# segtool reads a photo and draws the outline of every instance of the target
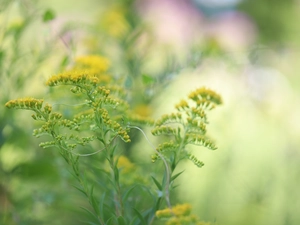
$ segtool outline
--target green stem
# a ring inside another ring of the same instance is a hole
[[[114,151],[115,145],[108,150],[110,150],[112,151],[109,156],[109,161],[111,169],[116,192],[114,194],[115,205],[117,216],[124,216],[124,207],[122,197],[122,193],[120,184],[119,179],[119,171],[117,166],[116,161],[114,158]]]

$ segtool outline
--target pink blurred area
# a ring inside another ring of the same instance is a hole
[[[222,49],[230,51],[233,50],[242,50],[248,47],[256,41],[257,31],[254,23],[246,14],[233,10],[218,14],[212,17],[206,17],[202,11],[198,8],[189,0],[145,0],[140,2],[139,7],[142,15],[149,23],[153,25],[157,41],[170,44],[185,46],[195,42],[200,43],[206,40],[211,39],[217,42]]]

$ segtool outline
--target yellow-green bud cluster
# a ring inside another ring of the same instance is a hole
[[[186,129],[186,132],[189,133],[198,133],[202,135],[204,135],[206,132],[206,127],[205,123],[200,120],[196,119],[198,118],[191,119],[193,118],[187,118],[187,121],[188,125]]]
[[[78,137],[78,135],[75,139],[77,143],[78,144],[83,146],[87,144],[95,139],[95,137],[93,134],[92,136],[84,137]]]
[[[167,123],[176,123],[181,122],[182,116],[182,114],[180,113],[170,113],[172,114],[167,114],[162,116],[158,121],[156,121],[155,125],[158,126],[160,126]]]
[[[45,148],[56,146],[54,145],[56,144],[55,141],[49,141],[47,142],[41,142],[39,145],[40,147]]]
[[[66,71],[66,72],[55,75],[54,75],[47,80],[46,85],[51,86],[55,86],[63,84],[66,85],[70,84],[73,85],[78,85],[82,86],[85,84],[92,84],[94,87],[98,82],[99,81],[98,79],[96,76],[96,75],[88,73],[85,71],[74,71],[70,70],[72,71]]]
[[[196,158],[194,155],[190,154],[188,154],[188,158],[198,167],[200,168],[205,165],[204,164],[204,163]]]
[[[104,86],[100,86],[97,88],[97,92],[101,95],[105,97],[106,97],[110,94],[110,90],[105,88]]]
[[[124,142],[130,142],[131,140],[130,141],[130,136],[128,134],[126,130],[122,129],[121,128],[118,132],[118,135],[122,138]]]
[[[74,116],[74,117],[73,121],[77,124],[79,125],[86,122],[90,122],[94,120],[95,117],[94,116],[93,111],[86,111],[86,112],[78,114],[79,115]]]
[[[103,108],[98,108],[95,113],[99,115],[100,115],[101,118],[104,125],[105,124],[107,127],[107,129],[111,129],[112,130],[120,136],[125,142],[129,142],[131,141],[129,136],[126,130],[127,129],[122,128],[122,127],[119,123],[114,120],[111,120],[109,117],[108,112],[107,110]]]
[[[188,97],[193,100],[195,101],[205,99],[214,102],[216,104],[221,104],[222,102],[220,95],[219,95],[213,91],[204,87],[203,88],[199,88],[194,91],[190,93]]]
[[[160,143],[156,149],[157,151],[161,153],[171,151],[175,151],[179,149],[179,144],[174,143],[171,139],[171,141],[162,143],[161,145]],[[155,153],[155,154],[151,156],[152,162],[154,163],[159,157],[158,153]]]
[[[52,121],[47,121],[49,122],[45,122],[41,127],[42,128],[34,129],[33,132],[33,136],[38,137],[42,136],[43,135],[47,135],[51,134],[52,129],[53,131],[54,122]]]
[[[195,102],[196,102],[197,106],[205,107],[205,108],[209,109],[213,109],[216,105],[220,105],[222,102],[220,95],[209,89],[205,88],[200,88],[190,93],[190,94],[188,97]]]
[[[183,110],[185,110],[189,108],[188,102],[186,100],[182,100],[177,104],[176,103],[175,108],[180,111]]]
[[[165,142],[161,144],[159,144],[156,150],[159,152],[162,152],[170,150],[174,150],[178,149],[179,145],[175,143],[172,141],[168,142]]]
[[[206,114],[204,110],[201,108],[192,107],[191,109],[191,113],[193,117],[201,117],[199,118],[204,119],[206,118]]]
[[[192,144],[206,147],[212,150],[216,150],[217,148],[214,143],[214,142],[209,139],[206,137],[197,133],[189,133],[185,135],[185,140],[184,140],[186,144]]]
[[[60,125],[60,126],[68,128],[72,130],[79,131],[79,124],[74,121],[68,120],[69,119],[65,119],[58,121],[58,125]]]
[[[40,110],[42,108],[44,100],[42,99],[36,99],[29,97],[25,98],[22,98],[14,100],[11,100],[4,105],[8,108],[23,109],[36,110]]]
[[[177,133],[177,129],[175,128],[173,128],[169,126],[162,125],[162,126],[155,127],[152,131],[151,131],[154,136],[163,135],[176,135]]]
[[[50,114],[49,119],[52,120],[58,120],[62,118],[62,115],[63,114],[54,112]]]
[[[51,105],[47,103],[44,107],[44,111],[46,114],[50,114],[52,111],[52,106]]]

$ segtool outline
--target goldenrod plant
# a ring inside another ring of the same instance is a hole
[[[216,149],[215,143],[206,136],[207,112],[222,103],[221,97],[212,90],[205,88],[200,88],[190,93],[187,100],[182,100],[175,106],[177,112],[165,115],[156,121],[135,114],[128,103],[128,98],[130,91],[124,88],[124,81],[108,74],[109,60],[101,56],[91,55],[77,58],[72,68],[56,75],[51,76],[45,83],[51,89],[58,88],[58,92],[47,100],[28,97],[11,100],[6,103],[6,108],[29,110],[33,112],[32,116],[39,128],[34,129],[33,134],[36,138],[41,138],[40,147],[47,149],[56,149],[66,162],[70,171],[77,181],[73,186],[87,199],[89,206],[81,206],[90,216],[88,223],[105,225],[112,224],[126,225],[131,224],[158,224],[160,220],[167,224],[202,224],[197,217],[190,215],[191,209],[189,205],[177,206],[170,196],[170,192],[175,188],[174,181],[182,172],[174,174],[175,169],[179,162],[185,159],[189,159],[198,167],[205,165],[191,153],[188,148],[189,144],[203,146],[212,150]],[[153,149],[153,156],[148,159],[154,163],[162,162],[164,170],[156,174],[148,168],[149,174],[140,174],[138,166],[126,156],[132,139],[130,134],[132,130],[140,131]],[[166,136],[167,139],[156,147],[150,142],[148,136],[143,130],[143,126],[153,126],[152,135],[157,136]],[[65,92],[65,87],[69,87],[70,95]],[[170,213],[166,221],[164,212]],[[159,174],[164,174],[162,178]]]

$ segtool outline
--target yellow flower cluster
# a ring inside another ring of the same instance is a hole
[[[211,90],[204,87],[203,88],[199,88],[194,91],[190,93],[188,97],[195,102],[196,102],[197,106],[201,106],[210,107],[210,109],[214,108],[215,106],[221,104],[222,102],[221,96],[216,93],[212,90]]]
[[[131,141],[126,129],[122,128],[120,124],[117,122],[113,120],[111,120],[106,109],[102,108],[95,109],[95,114],[100,116],[102,120],[102,121],[107,127],[111,129],[115,132],[122,138],[124,142],[129,142]]]
[[[158,126],[154,128],[151,132],[154,136],[163,135],[176,135],[177,131],[178,130],[169,126],[161,125],[163,126]]]
[[[182,100],[177,104],[176,103],[175,108],[178,110],[184,110],[188,108],[189,108],[188,102],[184,100]]]
[[[54,75],[47,80],[46,85],[51,86],[55,86],[61,84],[69,84],[76,85],[91,84],[96,85],[99,81],[95,74],[93,74],[79,70],[70,70],[72,71],[68,71]]]
[[[216,150],[218,148],[214,145],[216,144],[211,140],[204,136],[196,133],[187,133],[185,137],[185,143],[190,144],[192,144],[206,147],[212,150]]]
[[[174,143],[172,140],[169,142],[165,142],[161,144],[159,144],[156,150],[160,152],[163,151],[168,151],[166,150],[171,149],[173,150],[179,148],[179,144]]]
[[[102,83],[106,84],[111,82],[111,76],[104,74],[108,69],[110,65],[110,61],[106,58],[101,56],[95,55],[87,55],[85,56],[80,56],[75,59],[75,64],[73,68],[69,70],[50,77],[46,83],[49,86],[55,86],[61,84],[71,84],[76,85],[91,84],[95,85],[98,83]],[[79,90],[73,90],[74,93]]]
[[[158,152],[162,152],[175,151],[179,149],[179,144],[174,143],[172,140],[169,142],[165,142],[161,144],[160,143],[156,149]],[[156,161],[159,157],[158,153],[155,153],[155,154],[151,156],[152,161],[153,163],[156,162]]]
[[[44,100],[42,99],[37,99],[29,97],[25,98],[22,98],[14,100],[11,100],[4,105],[8,108],[25,109],[36,109],[40,110],[42,107]]]

